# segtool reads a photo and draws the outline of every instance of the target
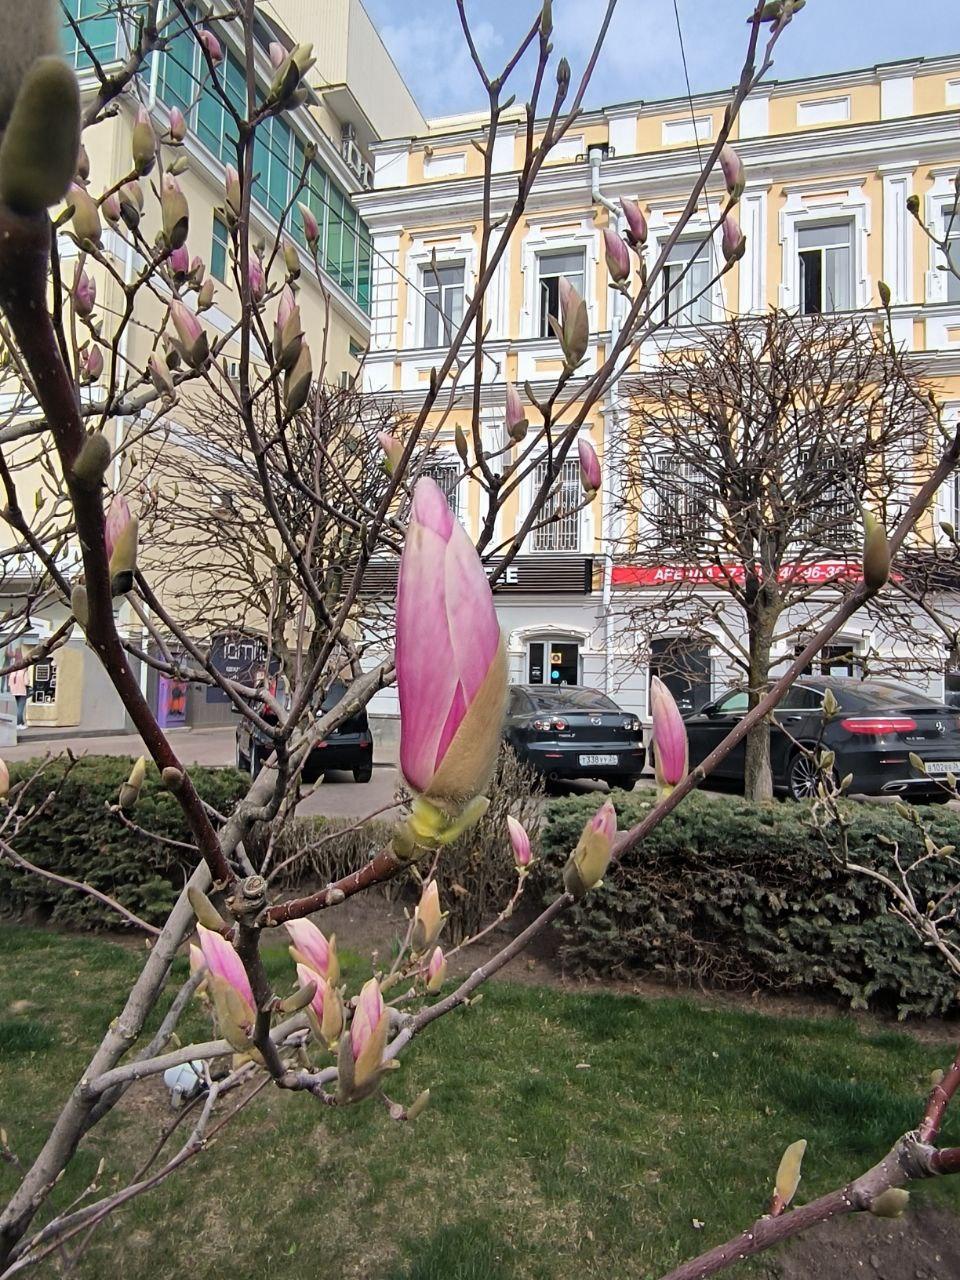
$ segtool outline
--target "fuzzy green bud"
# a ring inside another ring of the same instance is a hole
[[[25,74],[0,146],[0,201],[21,215],[38,214],[64,197],[74,175],[80,146],[80,98],[76,75],[63,59],[51,56],[37,59]]]

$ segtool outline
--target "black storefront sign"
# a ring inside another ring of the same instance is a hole
[[[209,655],[211,663],[220,674],[230,680],[248,685],[253,684],[265,666],[267,649],[264,639],[227,634],[221,634],[213,638]],[[205,693],[207,703],[229,702],[228,695],[217,686],[207,686]]]
[[[594,561],[592,557],[573,555],[531,555],[515,557],[494,584],[494,595],[590,595],[593,590]],[[364,597],[391,596],[396,592],[398,560],[371,561],[365,573],[361,593]],[[491,576],[502,562],[492,560],[486,567]]]

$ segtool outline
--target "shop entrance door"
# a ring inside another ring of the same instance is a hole
[[[580,685],[580,645],[576,642],[561,640],[544,640],[530,643],[528,661],[528,683],[533,684],[548,684],[555,687]]]

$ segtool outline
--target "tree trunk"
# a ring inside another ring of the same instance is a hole
[[[770,755],[770,722],[766,718],[750,731],[745,741],[744,796],[751,801],[766,801],[773,798],[773,785]],[[749,708],[753,708],[765,694],[769,677],[772,631],[772,622],[761,610],[757,616],[748,619],[749,665]]]

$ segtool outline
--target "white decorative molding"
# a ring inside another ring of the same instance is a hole
[[[674,146],[711,141],[713,124],[711,115],[694,118],[688,117],[663,121],[661,129],[662,146]]]
[[[945,97],[946,105],[951,106],[960,105],[960,78],[947,80],[945,87]]]
[[[797,103],[797,123],[798,127],[847,122],[851,117],[851,100],[849,94],[840,96],[802,101]]]
[[[746,237],[746,252],[739,265],[740,311],[749,313],[762,314],[766,309],[767,192],[763,190],[753,191],[748,189],[741,198],[740,213],[742,229]]]
[[[881,111],[881,119],[889,119],[913,115],[914,109],[914,81],[912,76],[901,76],[883,79],[880,83]]]
[[[459,176],[466,174],[466,153],[462,152],[428,155],[424,154],[423,167],[424,177],[427,181],[441,178]]]
[[[738,116],[739,134],[741,138],[768,136],[770,131],[769,124],[769,111],[770,99],[766,96],[755,97],[751,96],[743,102]]]
[[[608,143],[618,157],[636,153],[637,144],[637,112],[635,108],[628,113],[620,114],[610,114],[608,118]]]
[[[516,131],[499,129],[494,139],[492,161],[492,172],[497,173],[512,171],[515,167],[515,149]]]
[[[912,171],[908,169],[902,172],[883,173],[883,278],[890,288],[892,304],[905,305],[913,302],[913,275],[912,234],[913,220],[905,206],[912,184]]]
[[[566,136],[551,149],[548,158],[548,162],[572,161],[584,153],[585,147],[584,135]]]
[[[393,390],[393,380],[394,360],[392,354],[388,357],[381,357],[368,353],[363,362],[363,388],[364,392],[382,394]]]
[[[376,189],[406,186],[408,179],[409,147],[405,144],[395,150],[375,152],[374,158],[374,184]]]
[[[956,201],[955,168],[951,167],[931,171],[932,183],[926,197],[924,214],[928,230],[939,239],[943,233],[943,221],[946,210]],[[928,244],[928,267],[925,284],[924,301],[933,304],[947,302],[948,273],[941,269],[944,264],[944,256],[932,241]],[[927,323],[927,347],[957,347],[957,343],[949,339],[947,331],[960,325],[960,305],[956,311],[944,316],[931,317]]]
[[[782,266],[779,305],[791,311],[800,307],[800,266],[797,240],[799,229],[806,224],[849,219],[853,224],[852,248],[853,308],[865,308],[872,304],[872,282],[868,272],[868,239],[871,228],[871,205],[861,180],[838,193],[836,180],[821,180],[784,189],[786,197],[780,216],[779,237],[782,248]]]

